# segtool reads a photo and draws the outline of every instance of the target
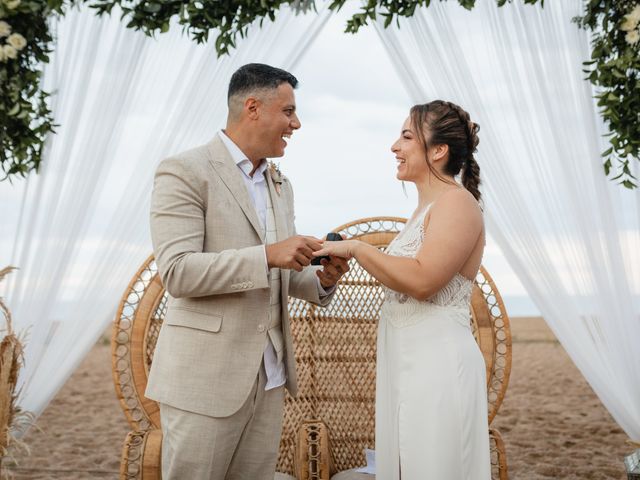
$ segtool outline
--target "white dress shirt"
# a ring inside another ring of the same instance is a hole
[[[219,135],[242,174],[243,179],[259,219],[263,228],[266,228],[266,220],[268,187],[264,173],[268,166],[267,161],[263,160],[251,177],[250,174],[253,169],[253,164],[235,143],[226,135],[224,131],[220,130]],[[265,390],[275,388],[284,385],[286,381],[286,374],[283,362],[278,363],[276,351],[269,339],[264,351],[264,362],[267,379]],[[320,298],[332,293],[335,287],[325,290],[316,276]],[[265,245],[265,270],[269,271]]]

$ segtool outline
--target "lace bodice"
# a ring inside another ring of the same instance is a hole
[[[470,304],[473,282],[457,272],[449,283],[428,300],[420,301],[411,297],[406,294],[397,292],[386,287],[382,287],[385,294],[385,303],[434,304],[439,306],[468,308]],[[386,253],[393,255],[414,258],[423,242],[424,234],[424,219],[432,204],[429,204],[426,208],[418,212],[406,223],[405,227],[394,239],[386,249]]]

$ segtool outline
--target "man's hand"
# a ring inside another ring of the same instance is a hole
[[[320,280],[321,285],[326,289],[334,286],[342,276],[349,270],[348,261],[344,258],[335,256],[331,256],[329,261],[325,259],[321,259],[322,270],[317,270],[316,273]]]
[[[292,269],[300,272],[306,266],[308,266],[313,258],[313,252],[322,248],[322,240],[309,236],[297,235],[276,243],[266,245],[266,252],[268,267],[271,268]]]

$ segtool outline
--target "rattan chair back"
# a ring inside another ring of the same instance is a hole
[[[277,471],[293,473],[298,430],[304,421],[320,419],[328,426],[331,435],[333,462],[338,472],[363,464],[365,447],[372,448],[374,443],[375,376],[376,364],[376,332],[383,295],[380,284],[356,263],[351,261],[351,270],[342,278],[332,303],[326,308],[320,308],[300,300],[290,298],[289,307],[291,329],[294,340],[299,392],[297,398],[285,397],[285,416]],[[166,311],[167,297],[159,279],[153,257],[149,257],[135,275],[122,299],[116,319],[112,344],[114,383],[125,414],[134,431],[160,427],[158,405],[143,396],[158,334]],[[470,321],[486,362],[488,384],[489,422],[493,419],[505,395],[511,366],[511,340],[508,317],[499,293],[487,272],[481,267],[473,291]],[[375,217],[352,222],[333,230],[350,238],[358,238],[383,250],[401,229],[406,219],[392,217]]]

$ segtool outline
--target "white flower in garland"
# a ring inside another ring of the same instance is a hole
[[[0,47],[0,62],[5,62],[6,60],[6,56],[2,47]]]
[[[626,33],[625,39],[628,44],[633,46],[634,45],[640,40],[640,34],[638,30],[633,30]]]
[[[631,32],[636,29],[640,20],[640,5],[636,5],[631,12],[624,16],[624,19],[620,27],[621,31]]]
[[[16,8],[20,5],[21,1],[22,0],[5,0],[5,5],[6,5],[8,9],[12,10]]]
[[[7,43],[12,46],[17,50],[21,50],[25,47],[27,43],[26,40],[21,34],[17,33],[12,33],[7,39]]]
[[[6,45],[2,48],[4,49],[4,53],[7,59],[13,59],[17,58],[18,53],[17,49],[10,45]]]
[[[11,34],[11,26],[5,21],[0,20],[0,38],[8,36]]]

